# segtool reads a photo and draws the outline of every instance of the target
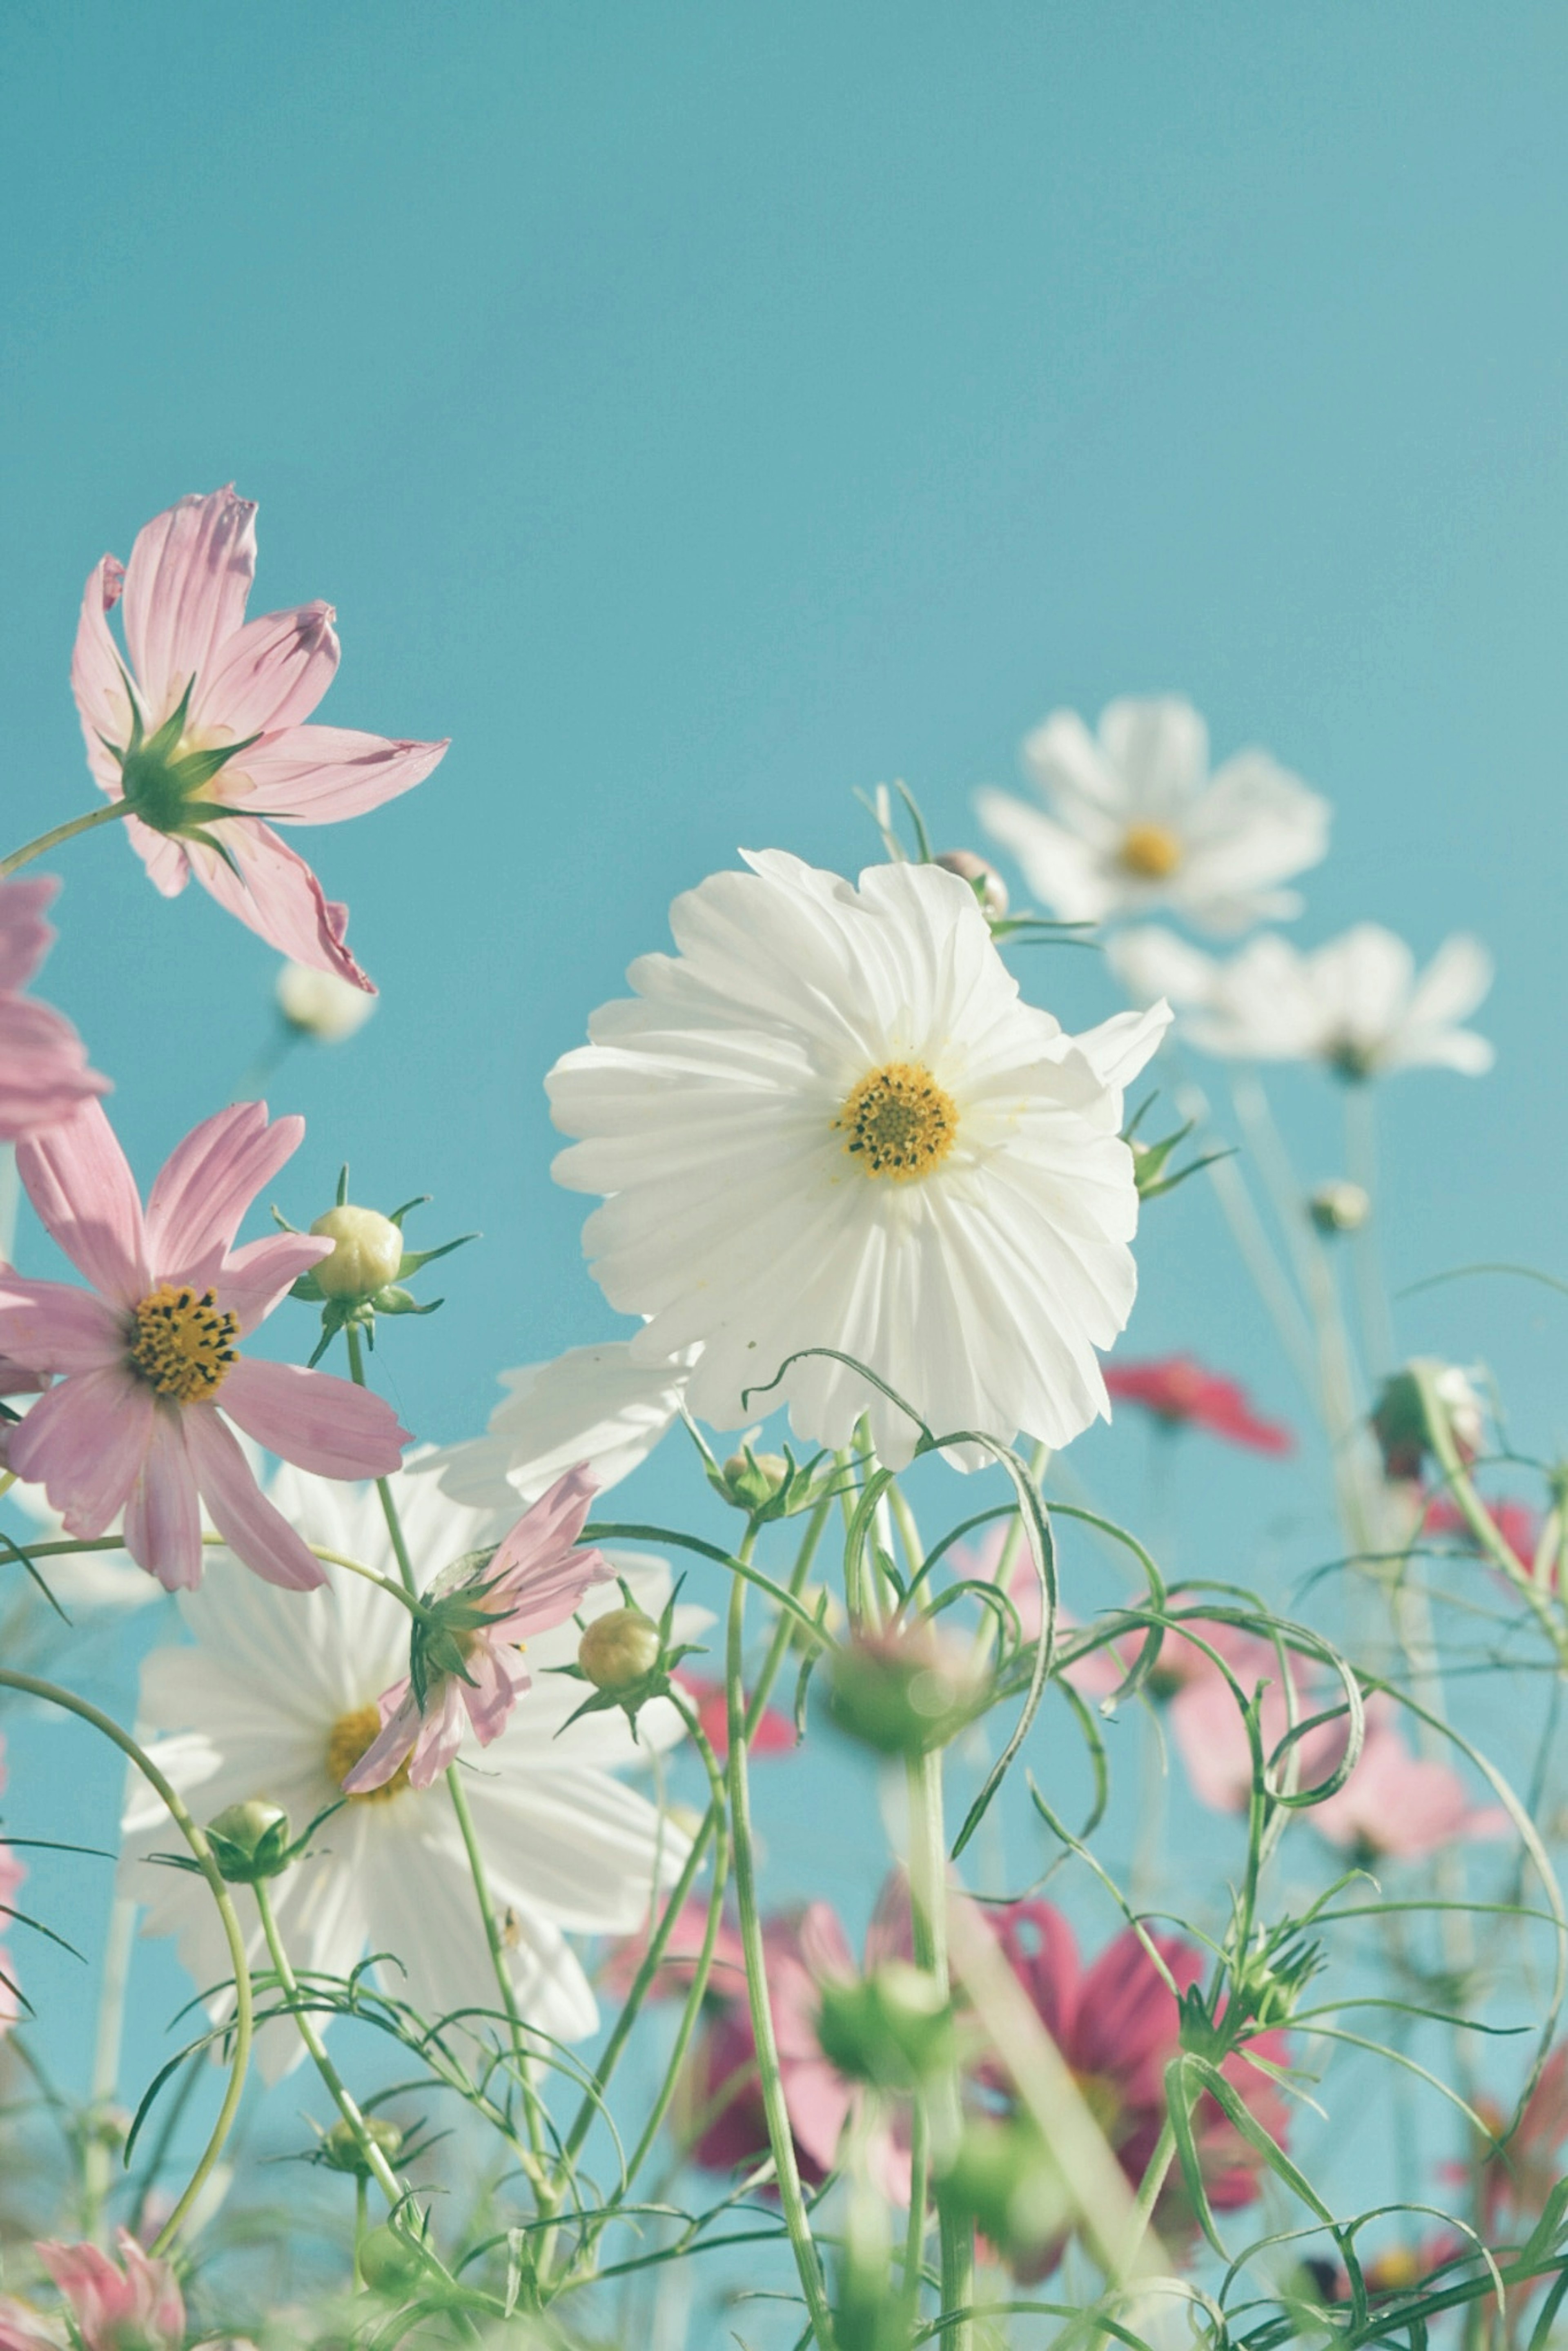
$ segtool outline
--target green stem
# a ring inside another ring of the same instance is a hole
[[[396,2210],[405,2196],[382,2151],[367,2130],[362,2112],[335,2068],[305,2003],[277,1928],[265,1880],[256,1880],[253,1891],[270,1957],[286,2002],[307,2049],[342,2119],[353,2136],[363,2163],[385,2196],[390,2209]]]
[[[0,1668],[0,1687],[9,1687],[69,1711],[107,1738],[137,1766],[159,1796],[184,1838],[217,1906],[234,1971],[235,2003],[229,2080],[213,2132],[193,2175],[150,2251],[162,2255],[172,2244],[219,2158],[237,2114],[249,2061],[253,2022],[251,1980],[242,1932],[228,1886],[222,1877],[206,1840],[176,1791],[139,1744],[106,1714],[68,1690],[28,1675]]]
[[[131,812],[130,803],[122,798],[108,802],[82,815],[56,826],[0,862],[0,880],[4,880],[37,857],[77,836],[128,816]]]
[[[529,2155],[522,2159],[532,2182],[540,2212],[548,2216],[559,2199],[550,2180],[544,2153],[545,2139],[541,2103],[532,2079],[531,2062],[525,2036],[526,2029],[507,1962],[505,1939],[496,1911],[473,1818],[458,1768],[455,1763],[444,1775],[466,1855],[495,1978],[510,2029],[515,2073],[524,2101],[529,2143]]]
[[[124,2013],[137,1905],[133,1899],[117,1892],[112,1902],[105,1949],[88,2113],[88,2136],[83,2156],[83,2237],[94,2237],[111,2181],[110,2145],[103,2131],[119,2078]]]
[[[940,1753],[936,1750],[909,1763],[907,1776],[910,1815],[910,1869],[913,1944],[915,1963],[932,1975],[945,1997],[950,1989],[946,1908],[946,1858]],[[939,2211],[941,2283],[942,2351],[971,2351],[975,2333],[968,2311],[974,2294],[975,2252],[973,2225],[944,2207]],[[960,2120],[958,2072],[956,2063],[932,2090],[934,2133],[949,2147],[956,2140]]]
[[[737,1576],[732,1585],[727,1623],[727,1684],[729,1751],[727,1771],[734,1844],[737,1897],[760,2085],[782,2211],[805,2301],[820,2351],[832,2351],[833,2335],[830,2304],[804,2200],[783,2086],[768,1990],[766,1952],[757,1896],[755,1856],[751,1828],[743,1681],[746,1582]],[[756,1530],[749,1527],[738,1556],[748,1560]]]
[[[411,1597],[418,1598],[418,1585],[401,1525],[399,1515],[389,1480],[384,1477],[376,1479],[375,1483],[389,1536],[405,1591]],[[361,1341],[358,1328],[350,1322],[345,1332],[351,1378],[357,1385],[368,1387]]]

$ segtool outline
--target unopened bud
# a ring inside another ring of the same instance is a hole
[[[368,1020],[376,1005],[377,998],[337,975],[287,961],[280,967],[276,983],[276,998],[284,1020],[298,1033],[323,1042],[341,1041],[357,1031]]]
[[[290,1837],[290,1823],[286,1811],[268,1801],[253,1799],[227,1806],[207,1824],[206,1837],[221,1875],[230,1883],[251,1883],[277,1874],[287,1864]]]
[[[367,2179],[372,2173],[359,2135],[346,2120],[340,2120],[325,2134],[319,2150],[319,2159],[330,2168]],[[385,2157],[389,2165],[397,2163],[403,2143],[403,2132],[392,2122],[374,2116],[363,2118],[363,2137]]]
[[[1311,1196],[1309,1206],[1313,1224],[1321,1234],[1334,1236],[1354,1233],[1364,1227],[1371,1213],[1371,1197],[1361,1186],[1348,1181],[1332,1181],[1320,1186]]]
[[[368,2231],[361,2240],[355,2255],[359,2273],[367,2287],[390,2298],[401,2296],[429,2273],[417,2250],[392,2226],[384,2223]]]
[[[577,1660],[583,1674],[596,1687],[613,1696],[634,1690],[656,1670],[664,1649],[658,1624],[639,1608],[623,1606],[593,1619],[583,1632]]]
[[[723,1493],[740,1510],[752,1513],[764,1508],[781,1491],[790,1474],[790,1463],[778,1454],[755,1454],[748,1447],[732,1455],[725,1461],[721,1474]]]
[[[990,921],[999,921],[1006,916],[1009,902],[1007,888],[998,872],[986,859],[969,850],[955,850],[939,854],[934,861],[938,866],[956,874],[969,883],[983,911]]]
[[[398,1277],[404,1251],[403,1237],[398,1227],[379,1212],[346,1204],[334,1207],[314,1221],[309,1229],[313,1236],[329,1238],[335,1243],[331,1253],[309,1270],[322,1295],[332,1300],[368,1300]]]
[[[1444,1417],[1456,1451],[1466,1464],[1474,1459],[1481,1448],[1485,1433],[1483,1406],[1467,1374],[1459,1367],[1421,1360],[1396,1373],[1384,1383],[1370,1419],[1382,1453],[1385,1475],[1396,1481],[1418,1479],[1432,1444],[1422,1388],[1425,1384]]]
[[[829,1710],[841,1729],[883,1753],[922,1754],[949,1743],[977,1713],[984,1694],[967,1653],[922,1625],[862,1633],[834,1653],[829,1689]]]
[[[1075,2208],[1066,2182],[1037,2127],[1024,2117],[994,2121],[973,2120],[965,2126],[952,2163],[939,2185],[943,2205],[973,2220],[1003,2258],[1025,2274],[1033,2273],[1052,2241],[1066,2234]]]
[[[951,2006],[933,1976],[906,1961],[890,1960],[864,1978],[831,1980],[823,1986],[816,2032],[823,2053],[842,2075],[889,2089],[910,2089],[949,2061],[952,2045]]]

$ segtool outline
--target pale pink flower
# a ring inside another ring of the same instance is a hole
[[[284,1232],[234,1249],[242,1216],[303,1139],[304,1121],[291,1116],[269,1123],[264,1103],[235,1104],[197,1126],[176,1148],[155,1181],[144,1215],[132,1175],[102,1109],[91,1102],[67,1123],[18,1146],[18,1171],[40,1220],[92,1288],[0,1275],[0,1353],[59,1377],[8,1436],[8,1464],[19,1478],[41,1484],[72,1537],[97,1537],[124,1510],[123,1543],[134,1560],[169,1589],[195,1586],[202,1577],[201,1501],[233,1552],[266,1581],[304,1590],[324,1580],[304,1542],[260,1491],[228,1418],[262,1447],[311,1472],[346,1479],[395,1470],[406,1436],[384,1401],[331,1374],[238,1356],[235,1343],[271,1314],[298,1276],[331,1249],[329,1238]]]
[[[524,1514],[486,1562],[476,1570],[461,1561],[458,1578],[439,1577],[425,1596],[437,1626],[426,1650],[433,1668],[423,1710],[410,1677],[394,1684],[379,1700],[383,1729],[341,1783],[349,1795],[363,1795],[388,1783],[407,1760],[409,1785],[424,1789],[453,1762],[468,1728],[484,1747],[498,1736],[531,1679],[521,1656],[526,1640],[570,1618],[589,1588],[612,1578],[615,1571],[601,1552],[575,1548],[598,1484],[581,1464],[564,1475]]]
[[[150,2257],[128,2231],[117,2232],[121,2266],[95,2245],[42,2241],[36,2248],[66,2300],[86,2351],[179,2351],[184,2338],[185,2307],[170,2262]]]
[[[1444,1762],[1412,1755],[1397,1730],[1381,1711],[1371,1707],[1363,1750],[1343,1790],[1312,1808],[1307,1817],[1327,1840],[1367,1857],[1410,1858],[1430,1854],[1459,1838],[1494,1838],[1509,1833],[1509,1817],[1502,1806],[1473,1806],[1458,1773]]]
[[[45,2321],[31,2307],[6,2297],[0,2297],[0,2351],[65,2351],[64,2330],[57,2324]]]
[[[322,601],[244,622],[256,562],[255,507],[229,487],[183,499],[142,528],[127,567],[107,555],[89,575],[73,657],[72,682],[93,778],[108,795],[133,802],[126,828],[157,889],[173,896],[193,873],[220,904],[287,956],[374,991],[345,945],[347,908],[326,899],[312,871],[264,822],[325,824],[361,814],[423,780],[443,756],[446,744],[390,739],[353,730],[302,724],[329,685],[340,658],[332,609]],[[122,664],[106,617],[122,596],[127,660]]]
[[[15,1915],[15,1896],[26,1873],[9,1846],[0,1841],[0,1934]],[[23,2005],[14,1979],[10,1953],[0,1944],[0,2036],[18,2022]],[[5,1785],[5,1768],[0,1759],[0,1792]],[[4,1743],[0,1742],[0,1758]]]
[[[81,1102],[108,1091],[109,1081],[87,1066],[85,1049],[74,1028],[57,1009],[22,993],[56,936],[43,914],[59,885],[52,878],[42,877],[0,883],[0,1143],[14,1142],[68,1117]]]

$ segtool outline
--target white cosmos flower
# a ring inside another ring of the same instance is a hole
[[[258,1797],[284,1807],[298,1833],[340,1792],[338,1782],[376,1735],[378,1696],[408,1671],[409,1618],[401,1604],[363,1579],[328,1566],[328,1583],[308,1593],[267,1587],[219,1554],[201,1588],[179,1599],[191,1644],[157,1649],[143,1665],[140,1721],[150,1752],[204,1823],[232,1803]],[[541,1670],[573,1659],[579,1635],[570,1622],[528,1644],[535,1681],[492,1746],[465,1745],[465,1782],[495,1901],[504,1915],[513,1984],[526,2022],[563,2041],[595,2030],[597,2005],[567,1934],[628,1933],[643,1924],[655,1884],[673,1879],[690,1847],[681,1830],[612,1773],[680,1737],[679,1716],[663,1700],[643,1710],[637,1741],[618,1709],[560,1729],[584,1694],[579,1682]],[[377,1970],[383,1988],[432,2018],[470,2006],[497,2011],[499,1999],[456,1820],[444,1782],[419,1792],[399,1782],[349,1802],[318,1832],[312,1855],[272,1883],[278,1928],[295,1969],[343,1977],[368,1951],[392,1952],[402,1964]],[[120,1885],[149,1907],[143,1932],[178,1935],[181,1958],[199,1987],[221,1985],[231,1973],[215,1909],[201,1880],[148,1860],[172,1844],[167,1814],[133,1778]],[[396,1576],[375,1489],[325,1481],[285,1466],[269,1489],[273,1500],[308,1541]],[[392,1479],[415,1568],[423,1583],[467,1550],[495,1540],[509,1520],[455,1506],[431,1478]],[[271,2080],[299,2061],[298,2033],[285,2019],[262,2032],[258,2061]],[[659,1562],[617,1562],[643,1605],[657,1610],[669,1582]],[[615,1584],[588,1594],[582,1615],[622,1604]],[[684,1635],[708,1620],[699,1610],[676,1614]],[[252,1935],[252,1959],[265,1965],[259,1931]],[[241,1917],[255,1907],[240,1891]]]
[[[619,1482],[643,1460],[666,1432],[680,1407],[688,1371],[687,1361],[644,1364],[633,1359],[628,1341],[570,1349],[547,1364],[520,1367],[499,1375],[509,1395],[492,1412],[485,1437],[425,1453],[410,1465],[420,1473],[437,1476],[445,1493],[461,1503],[497,1510],[534,1502],[570,1468],[586,1462],[602,1492]]]
[[[582,1139],[554,1163],[564,1185],[609,1196],[584,1227],[594,1274],[616,1308],[649,1318],[628,1349],[632,1363],[654,1365],[700,1344],[686,1386],[692,1410],[718,1427],[738,1426],[786,1398],[799,1437],[845,1447],[863,1409],[885,1461],[907,1462],[917,1432],[858,1372],[820,1355],[793,1364],[770,1396],[746,1403],[799,1349],[838,1349],[873,1369],[940,1435],[971,1428],[1008,1441],[1020,1429],[1058,1447],[1108,1408],[1095,1350],[1112,1345],[1132,1308],[1137,1201],[1120,1090],[1153,1053],[1169,1014],[1124,1015],[1076,1040],[1020,999],[968,883],[933,864],[887,864],[851,883],[771,851],[676,899],[670,920],[680,954],[645,956],[628,973],[636,998],[602,1007],[590,1024],[591,1044],[561,1058],[548,1081],[556,1123]]]
[[[1329,804],[1260,749],[1244,748],[1209,775],[1207,730],[1200,715],[1182,698],[1114,700],[1103,713],[1096,739],[1074,711],[1057,710],[1024,741],[1024,764],[1051,814],[991,787],[977,793],[975,805],[988,831],[1016,857],[1032,891],[1063,920],[1103,922],[1166,908],[1199,928],[1223,934],[1299,913],[1301,900],[1277,884],[1319,862],[1327,851]]]
[[[322,1042],[341,1042],[363,1026],[376,1008],[378,998],[334,973],[287,960],[280,966],[275,984],[276,1002],[284,1019],[291,1029]]]
[[[1364,1079],[1411,1066],[1441,1066],[1476,1076],[1490,1069],[1495,1054],[1490,1041],[1458,1024],[1481,1003],[1492,981],[1492,960],[1478,941],[1465,935],[1449,937],[1419,977],[1406,943],[1377,925],[1362,924],[1318,949],[1304,954],[1278,934],[1261,935],[1227,962],[1213,959],[1156,925],[1124,932],[1109,945],[1110,959],[1130,993],[1141,1000],[1163,997],[1177,1007],[1183,1033],[1202,1049],[1227,1057],[1263,1061],[1310,1060],[1323,1062],[1345,1078]]]

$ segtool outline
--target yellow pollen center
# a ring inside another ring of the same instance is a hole
[[[340,1716],[332,1726],[327,1745],[326,1767],[335,1788],[340,1790],[342,1780],[368,1750],[382,1729],[380,1709],[373,1701]],[[382,1803],[402,1793],[409,1785],[409,1761],[406,1757],[388,1782],[379,1788],[349,1797],[350,1803]]]
[[[162,1396],[184,1405],[214,1396],[234,1361],[239,1320],[216,1305],[215,1292],[164,1283],[135,1306],[127,1353],[130,1366]]]
[[[1142,820],[1128,827],[1120,846],[1119,860],[1124,871],[1140,879],[1158,882],[1168,878],[1183,862],[1184,847],[1178,836],[1166,826]]]
[[[958,1118],[953,1100],[923,1066],[894,1061],[870,1073],[848,1094],[833,1123],[845,1136],[845,1151],[857,1157],[866,1176],[907,1182],[925,1176],[949,1154],[956,1136]]]

